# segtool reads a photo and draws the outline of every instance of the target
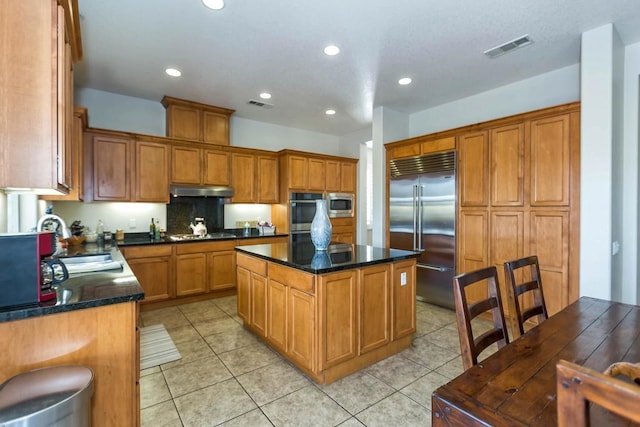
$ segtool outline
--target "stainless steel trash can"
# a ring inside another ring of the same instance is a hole
[[[41,427],[45,426],[66,427],[89,427],[91,422],[91,399],[93,392],[93,373],[90,368],[79,366],[57,366],[33,370],[16,375],[0,385],[0,427]]]

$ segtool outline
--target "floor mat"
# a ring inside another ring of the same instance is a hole
[[[158,324],[140,328],[140,368],[141,370],[180,359],[181,356],[163,324]]]

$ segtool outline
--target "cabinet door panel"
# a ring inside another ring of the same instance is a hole
[[[391,312],[390,308],[391,300],[391,276],[389,264],[381,266],[371,267],[360,270],[359,288],[360,314],[360,352],[361,354],[387,344],[390,340],[391,320],[389,316]]]
[[[179,105],[172,105],[169,107],[167,136],[197,140],[201,140],[201,136],[200,132],[201,126],[201,113],[198,109]]]
[[[493,206],[524,206],[524,124],[518,124],[494,129],[491,132],[491,202]]]
[[[326,368],[343,362],[356,356],[357,322],[356,284],[357,280],[357,271],[346,271],[324,275],[320,277],[322,302],[320,306],[324,307],[321,336],[322,340],[322,367]]]
[[[460,212],[458,231],[458,255],[457,272],[458,274],[475,270],[489,265],[488,253],[489,243],[489,234],[488,213],[484,210],[464,210]],[[486,298],[486,294],[479,292],[473,292],[477,289],[469,289],[467,296],[470,302]]]
[[[548,314],[553,315],[569,304],[569,214],[565,211],[533,211],[530,217],[530,253],[537,255],[542,278],[542,283]]]
[[[287,344],[288,348],[288,355],[294,360],[309,370],[314,370],[315,361],[314,356],[316,352],[316,343],[314,334],[315,326],[315,298],[311,295],[309,295],[296,289],[290,288],[288,301],[289,303],[289,327]]]
[[[238,316],[243,320],[245,324],[250,324],[250,287],[251,275],[250,271],[242,267],[238,266],[236,270],[237,292],[237,308]]]
[[[570,172],[571,163],[570,154],[570,114],[564,115],[538,120],[531,121],[531,140],[530,144],[531,156],[531,190],[531,206],[569,206]]]
[[[201,184],[202,167],[201,160],[202,152],[200,149],[177,146],[173,146],[171,154],[171,183],[197,184]]]
[[[211,185],[217,185],[226,186],[230,184],[229,155],[228,153],[209,150],[204,150],[204,184]]]
[[[464,210],[460,212],[458,230],[458,274],[484,267],[488,265],[488,241],[489,241],[487,212],[483,210]]]
[[[105,201],[131,201],[130,189],[131,177],[131,157],[130,140],[126,139],[95,136],[93,143],[94,191],[94,200]]]
[[[491,217],[491,228],[492,232],[491,245],[491,263],[497,267],[503,305],[506,314],[511,313],[511,306],[509,302],[509,292],[507,292],[507,283],[505,279],[503,266],[504,262],[517,259],[524,256],[524,231],[525,229],[523,212],[501,212],[492,212]]]
[[[415,308],[416,294],[415,282],[416,274],[416,260],[410,260],[394,263],[392,266],[392,316],[391,340],[396,340],[407,335],[413,334],[416,330]]]
[[[234,203],[251,203],[256,201],[256,197],[254,189],[255,175],[255,157],[249,154],[232,153],[232,174],[234,194],[232,199]]]
[[[267,337],[270,343],[282,351],[286,353],[287,345],[287,287],[283,284],[269,278],[268,285],[267,332]]]
[[[488,133],[485,131],[461,135],[458,140],[459,150],[459,183],[460,205],[464,207],[469,206],[488,206],[489,196],[489,172],[488,157],[489,153],[488,140]]]
[[[341,191],[341,162],[334,160],[326,160],[325,165],[326,176],[325,187],[326,191],[331,192],[336,192]]]
[[[196,253],[192,254],[176,255],[176,292],[177,296],[182,296],[203,293],[206,291],[206,257],[204,253]]]
[[[203,123],[203,142],[220,145],[229,145],[229,117],[224,114],[220,114],[208,111],[203,111],[202,115]]]
[[[308,158],[308,189],[315,191],[324,191],[325,187],[325,161],[320,159]]]
[[[128,259],[127,262],[144,290],[145,298],[142,302],[142,304],[149,302],[165,300],[171,298],[171,292],[170,285],[171,277],[170,258],[139,258],[137,259]]]
[[[356,165],[352,163],[341,162],[341,191],[343,192],[356,193]]]
[[[167,203],[169,200],[169,190],[168,186],[169,176],[169,150],[167,145],[142,141],[136,141],[135,196],[135,201],[146,202],[154,202]]]
[[[307,190],[307,179],[308,175],[307,164],[307,159],[304,157],[291,155],[288,159],[288,164],[290,189],[295,190]]]
[[[253,273],[251,275],[251,301],[250,305],[251,309],[251,326],[257,334],[263,337],[266,337],[267,307],[267,279],[263,276]]]
[[[258,203],[277,203],[279,200],[278,192],[279,188],[278,171],[278,163],[277,158],[273,157],[257,156],[258,176],[257,193],[258,195]]]
[[[225,251],[223,252],[213,252],[209,254],[209,290],[214,291],[233,288],[236,286],[235,277],[236,274],[235,251]]]

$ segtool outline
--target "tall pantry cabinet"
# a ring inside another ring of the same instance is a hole
[[[503,265],[505,261],[531,255],[538,255],[547,308],[550,316],[578,298],[579,228],[580,111],[577,102],[487,123],[485,128],[471,130],[458,136],[459,170],[459,196],[457,269],[459,273],[469,271],[489,265],[497,265],[505,307],[509,311]]]

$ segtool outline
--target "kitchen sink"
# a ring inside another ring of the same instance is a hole
[[[190,234],[179,234],[171,235],[170,239],[174,241],[182,241],[205,240],[210,240],[230,238],[235,238],[236,236],[235,234],[226,232],[216,232],[202,235]]]
[[[60,261],[64,263],[70,275],[71,274],[104,271],[122,268],[122,263],[113,259],[111,253],[105,253],[101,254],[79,255],[78,256],[66,257],[60,258]]]

